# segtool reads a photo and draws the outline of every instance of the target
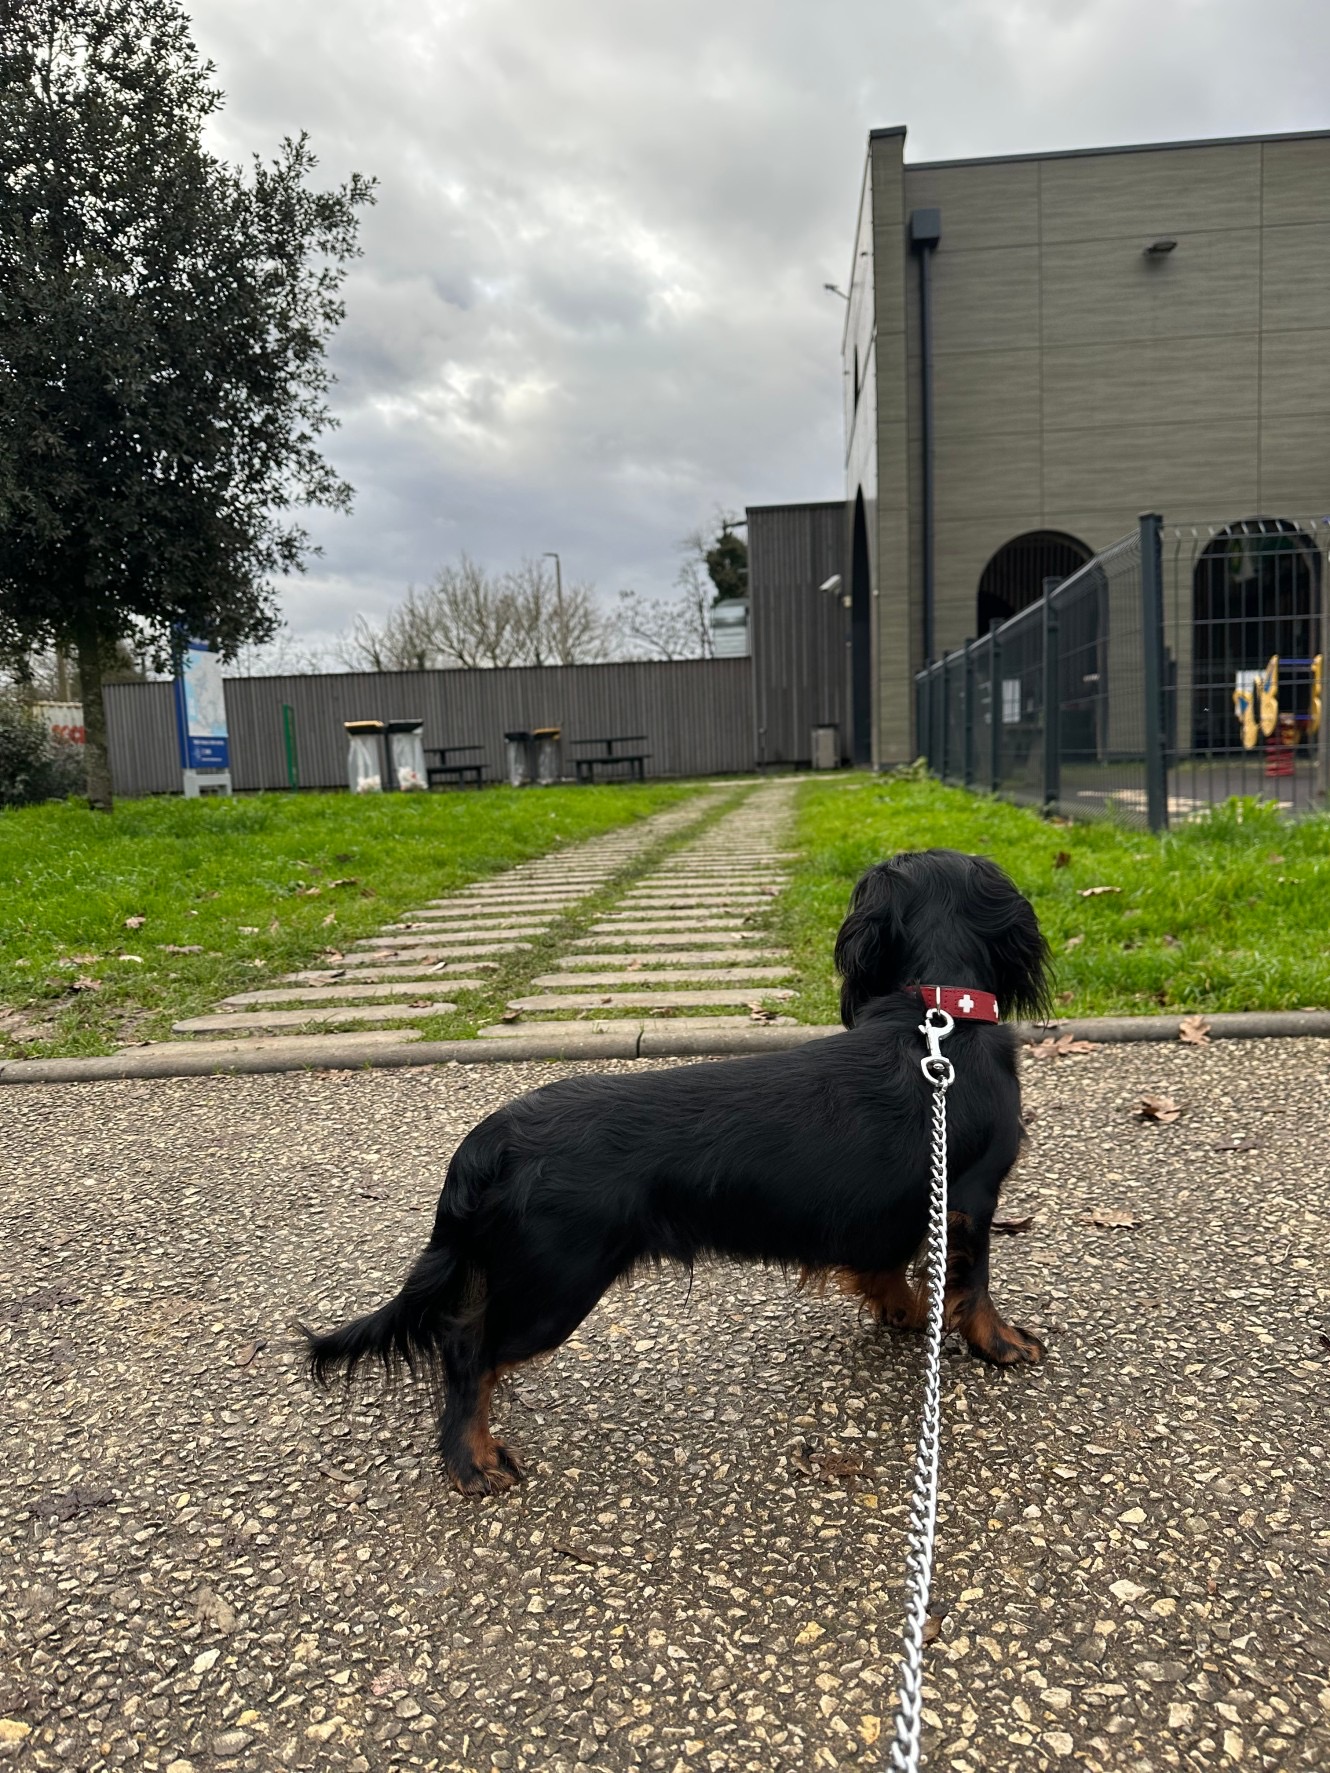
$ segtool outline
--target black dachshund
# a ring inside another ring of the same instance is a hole
[[[489,1427],[490,1397],[502,1371],[562,1344],[615,1280],[642,1264],[720,1256],[837,1274],[886,1324],[922,1328],[927,1304],[906,1273],[926,1234],[929,1175],[930,1086],[922,1073],[921,986],[995,995],[1001,1015],[1035,1015],[1046,1008],[1048,951],[1031,906],[994,862],[948,850],[906,853],[869,870],[858,882],[835,948],[846,1033],[777,1053],[624,1076],[583,1076],[552,1083],[495,1111],[466,1136],[450,1163],[429,1242],[391,1302],[327,1336],[307,1335],[312,1374],[320,1381],[369,1359],[443,1382],[439,1445],[444,1466],[458,1489],[474,1495],[506,1489],[523,1469]],[[1015,1030],[962,1017],[944,1049],[957,1074],[949,1094],[950,1254],[945,1316],[978,1356],[1000,1364],[1038,1361],[1045,1351],[1034,1337],[1002,1320],[988,1294],[989,1231],[1001,1184],[1018,1156],[1022,1135]]]

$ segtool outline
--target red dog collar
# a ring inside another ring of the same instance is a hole
[[[1001,1019],[996,996],[978,989],[919,985],[914,988],[921,994],[926,1008],[939,1008],[958,1021],[998,1023]]]

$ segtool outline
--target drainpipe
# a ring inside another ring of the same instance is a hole
[[[931,285],[931,259],[942,234],[939,208],[911,210],[909,218],[909,243],[919,262],[922,491],[922,625],[923,663],[928,664],[934,658],[935,635],[934,456],[934,447]]]

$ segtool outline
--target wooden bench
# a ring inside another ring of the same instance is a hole
[[[596,746],[601,748],[596,754],[573,759],[577,782],[595,782],[598,768],[611,774],[625,765],[630,778],[641,781],[645,779],[645,763],[652,755],[648,752],[625,752],[614,748],[628,745],[646,743],[648,734],[610,736],[572,741],[573,746]]]
[[[482,786],[485,766],[483,762],[449,762],[449,757],[458,757],[465,753],[483,752],[484,747],[480,745],[429,748],[426,756],[438,758],[437,763],[427,765],[426,773],[428,786],[431,790],[439,786],[465,786],[469,784],[477,788]]]

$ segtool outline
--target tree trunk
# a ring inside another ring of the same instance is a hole
[[[101,636],[95,627],[90,625],[79,633],[77,652],[85,736],[86,790],[90,810],[110,812],[114,809],[108,752],[106,720],[102,678],[104,653]]]

